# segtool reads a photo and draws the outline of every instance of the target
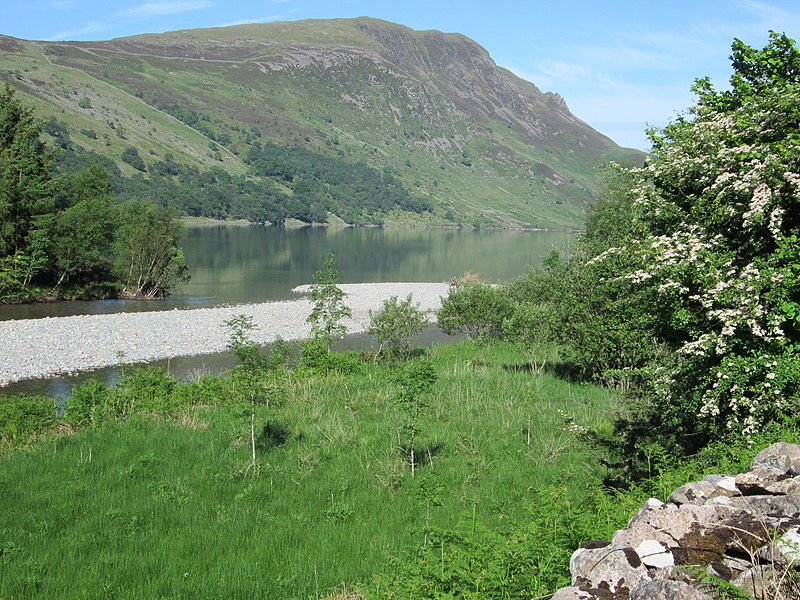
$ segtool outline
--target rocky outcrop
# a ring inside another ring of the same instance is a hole
[[[753,460],[749,471],[738,475],[708,475],[701,481],[686,484],[673,491],[666,503],[650,498],[632,518],[626,528],[616,532],[610,542],[591,542],[576,551],[570,561],[572,586],[557,591],[552,600],[712,600],[722,597],[716,593],[722,580],[759,599],[800,599],[800,445],[781,442],[763,450]]]

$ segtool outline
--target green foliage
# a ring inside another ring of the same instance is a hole
[[[735,41],[733,89],[719,93],[704,79],[694,88],[699,97],[691,118],[680,117],[661,132],[651,132],[654,152],[645,168],[610,168],[607,196],[589,209],[585,232],[567,257],[550,256],[542,268],[535,269],[503,289],[515,308],[505,322],[505,335],[534,354],[536,341],[552,340],[560,344],[561,369],[626,390],[626,403],[616,426],[621,455],[647,472],[648,448],[661,448],[667,453],[693,453],[714,438],[750,437],[759,429],[796,412],[800,403],[800,372],[797,359],[800,336],[799,305],[797,192],[800,187],[800,86],[797,77],[798,52],[789,38],[773,34],[769,45],[759,52]]]
[[[415,474],[417,458],[415,454],[417,436],[420,431],[419,419],[428,402],[428,394],[437,380],[437,373],[435,367],[427,360],[417,360],[398,367],[395,376],[395,381],[399,388],[395,398],[404,415],[404,423],[403,428],[406,435],[407,444],[406,449],[408,461],[410,465],[412,478]]]
[[[115,277],[119,277],[124,287],[123,296],[161,297],[186,278],[186,267],[178,247],[179,231],[171,213],[139,200],[115,206],[112,175],[92,157],[76,161],[67,126],[51,118],[44,127],[34,119],[32,111],[18,100],[13,89],[6,85],[0,96],[0,301],[27,301],[45,294],[49,297],[88,295],[99,289],[102,294],[114,293]],[[59,160],[60,171],[52,171],[53,158],[38,137],[45,130],[62,149]],[[125,154],[141,159],[132,147]]]
[[[376,359],[384,351],[390,355],[404,358],[410,355],[411,341],[427,324],[427,317],[419,308],[419,303],[415,306],[412,302],[412,296],[410,293],[405,300],[400,301],[396,295],[384,302],[382,308],[375,313],[369,311],[371,320],[367,332],[375,337],[380,344],[376,352]]]
[[[132,146],[127,146],[123,151],[121,155],[122,161],[128,164],[138,171],[145,171],[146,169],[145,163],[139,154],[137,149]]]
[[[512,305],[506,294],[499,288],[491,285],[477,282],[466,282],[451,286],[447,297],[443,299],[437,315],[438,326],[447,334],[463,333],[473,340],[484,342],[499,337],[502,333],[504,321],[512,315]]]
[[[342,321],[345,318],[352,316],[352,311],[344,302],[345,294],[338,285],[339,274],[335,267],[335,254],[331,252],[326,259],[323,269],[316,271],[313,276],[314,282],[311,286],[310,299],[313,305],[312,310],[306,321],[311,324],[312,337],[324,343],[329,351],[335,341],[342,338],[348,329]]]
[[[249,150],[248,159],[252,172],[258,175],[272,178],[292,188],[293,194],[286,202],[290,216],[306,222],[326,222],[328,211],[351,223],[382,222],[382,216],[394,209],[418,213],[433,210],[429,201],[413,197],[391,173],[381,172],[360,162],[354,164],[299,148],[285,148],[272,143],[261,144],[257,142]]]
[[[104,384],[96,379],[90,379],[89,381],[73,388],[69,398],[65,403],[64,420],[74,427],[98,425],[110,416],[109,411],[109,402],[112,391]]]
[[[259,419],[255,432],[259,468],[253,469],[243,455],[249,441],[243,426],[249,407],[232,377],[207,377],[195,382],[165,381],[165,374],[129,371],[115,387],[81,385],[87,414],[103,415],[107,392],[109,411],[117,405],[110,396],[119,394],[121,413],[75,425],[69,433],[50,435],[27,451],[0,456],[0,496],[8,500],[0,514],[0,547],[9,549],[0,559],[0,597],[29,597],[31,573],[36,574],[36,597],[90,598],[97,589],[117,590],[122,597],[324,597],[341,582],[378,597],[391,591],[371,584],[373,573],[388,570],[391,556],[411,567],[418,548],[433,548],[436,535],[458,537],[480,544],[488,561],[492,547],[503,548],[506,537],[521,532],[532,518],[527,507],[538,508],[543,526],[556,521],[556,513],[587,509],[587,518],[606,527],[622,525],[634,508],[609,525],[606,514],[581,499],[594,494],[603,472],[585,448],[564,431],[557,410],[567,410],[591,426],[600,410],[610,409],[611,393],[598,387],[570,385],[546,374],[536,378],[503,367],[520,359],[512,346],[499,343],[482,349],[483,366],[476,368],[474,344],[457,344],[432,349],[428,358],[437,372],[437,384],[422,396],[433,400],[421,414],[418,452],[426,464],[413,479],[398,449],[397,429],[405,414],[394,398],[400,387],[394,367],[366,362],[353,374],[296,369],[285,379],[285,402],[270,404],[269,419]],[[568,578],[567,550],[557,550],[541,561],[541,579]],[[511,544],[502,561],[515,571],[528,570],[537,550],[517,553]],[[532,444],[527,448],[522,430],[531,412],[530,396],[535,396]],[[560,473],[563,477],[554,500],[531,491],[547,488]],[[176,570],[158,568],[159,564],[190,565]],[[446,569],[453,549],[445,543]],[[472,558],[475,571],[490,571]],[[390,583],[394,568],[381,579]],[[77,403],[67,397],[67,411]],[[541,550],[549,549],[542,534]],[[166,412],[151,412],[157,404]]]
[[[53,399],[45,396],[0,396],[0,449],[5,450],[16,447],[27,445],[39,435],[51,430],[56,423],[56,406]]]
[[[174,215],[169,209],[159,208],[145,200],[129,200],[118,207],[118,222],[114,245],[115,259],[113,269],[115,274],[123,284],[122,296],[138,298],[155,298],[167,295],[178,285],[188,280],[189,276],[183,253],[178,244],[182,235],[182,228],[174,219]]]
[[[277,340],[270,356],[266,357],[248,333],[256,327],[251,316],[241,314],[223,322],[229,331],[228,349],[237,359],[238,363],[230,375],[234,390],[240,403],[248,405],[244,414],[249,418],[251,457],[251,467],[255,468],[257,464],[256,450],[257,446],[256,432],[257,408],[260,404],[268,407],[275,406],[284,393],[282,383],[276,375],[277,370],[286,366],[290,355],[290,349],[281,339]]]
[[[800,187],[800,145],[795,134],[800,126],[800,82],[797,77],[798,51],[790,39],[774,34],[765,50],[757,51],[735,41],[733,90],[718,93],[706,82],[695,87],[699,98],[691,120],[679,119],[654,136],[654,154],[647,168],[629,172],[634,181],[631,192],[635,198],[633,217],[643,234],[595,257],[596,264],[616,262],[617,279],[629,281],[636,293],[651,296],[650,309],[656,317],[654,332],[678,358],[654,363],[648,371],[647,405],[644,427],[690,450],[714,436],[736,435],[748,437],[765,425],[797,410],[800,393],[800,371],[796,368],[800,329],[791,309],[798,293],[797,192]]]
[[[47,216],[52,210],[52,195],[50,173],[52,158],[39,138],[43,125],[35,119],[32,109],[23,105],[7,82],[0,92],[0,259],[20,253],[29,256],[35,256],[37,252],[44,252],[47,242],[45,235]]]

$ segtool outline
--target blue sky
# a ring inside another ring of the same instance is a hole
[[[661,127],[692,103],[690,88],[695,78],[709,75],[718,87],[725,87],[730,73],[730,44],[735,36],[752,46],[764,47],[770,30],[784,32],[796,40],[800,35],[800,4],[795,0],[673,0],[669,2],[574,0],[444,0],[263,0],[259,1],[201,0],[3,0],[0,34],[36,40],[98,40],[150,32],[282,20],[370,16],[393,21],[417,29],[435,29],[466,34],[486,48],[498,64],[535,83],[542,90],[562,94],[573,113],[622,145],[648,149],[644,131],[647,126]]]

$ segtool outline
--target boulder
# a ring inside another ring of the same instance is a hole
[[[773,598],[776,591],[780,588],[781,584],[782,572],[772,567],[772,565],[757,565],[740,574],[732,583],[734,585],[744,592],[758,598]]]
[[[757,466],[749,471],[736,476],[736,485],[743,495],[778,494],[795,493],[800,492],[800,485],[792,477],[788,471],[768,466]],[[793,483],[794,486],[784,484],[784,481]]]
[[[580,588],[573,586],[572,587],[562,588],[558,590],[552,598],[552,600],[587,600],[592,598],[589,592],[581,590]]]
[[[641,560],[647,567],[663,568],[675,565],[675,560],[673,555],[669,548],[655,540],[648,539],[641,542],[635,549]]]
[[[772,467],[790,473],[794,476],[800,475],[800,445],[783,442],[778,442],[766,448],[758,453],[751,463],[751,469],[758,467]]]
[[[675,505],[689,504],[695,504],[700,505],[704,504],[706,500],[720,494],[714,494],[717,489],[715,485],[706,481],[700,481],[696,482],[692,482],[682,485],[672,492],[667,501]]]
[[[733,475],[723,475],[713,474],[704,476],[703,481],[711,483],[724,492],[722,495],[731,496],[736,496],[741,495],[741,493],[736,486],[736,477]]]
[[[641,583],[632,589],[630,595],[630,600],[715,600],[715,598],[684,582],[664,579],[657,579],[652,581]]]
[[[627,527],[631,527],[649,512],[663,508],[665,504],[659,500],[651,497],[650,499],[646,500],[640,509],[632,516],[627,525]]]
[[[646,567],[642,562],[636,551],[629,544],[613,544],[604,548],[588,549],[582,548],[573,553],[570,562],[570,569],[572,576],[572,584],[581,588],[599,589],[605,586],[611,594],[626,594],[635,584],[651,579]]]
[[[780,528],[784,530],[800,524],[800,493],[780,496],[767,495],[744,496],[730,499],[729,508],[737,509],[751,513],[753,517],[763,523],[764,528]]]
[[[731,507],[715,505],[707,506],[700,506],[692,504],[684,504],[677,508],[672,505],[666,505],[663,509],[651,511],[642,516],[632,527],[617,531],[612,538],[613,544],[627,544],[637,549],[645,542],[652,543],[657,541],[664,549],[662,554],[671,553],[673,557],[671,564],[688,564],[707,563],[721,556],[728,545],[731,534],[724,526],[738,511]],[[669,562],[666,558],[661,556],[665,563]]]
[[[710,600],[716,597],[710,589],[697,581],[697,570],[687,569],[684,565],[703,568],[707,574],[722,579],[759,598],[774,598],[776,590],[787,598],[800,598],[800,586],[785,576],[789,569],[800,567],[800,444],[778,443],[760,452],[753,461],[750,471],[737,475],[708,475],[701,481],[685,484],[673,491],[666,504],[651,498],[632,516],[626,529],[617,531],[610,542],[588,542],[573,554],[570,563],[572,586],[556,593],[553,600]]]

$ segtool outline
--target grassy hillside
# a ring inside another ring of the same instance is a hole
[[[127,176],[137,171],[119,159],[127,146],[137,147],[148,172],[169,153],[178,162],[206,172],[215,165],[234,175],[249,173],[248,154],[257,142],[306,150],[351,164],[362,162],[398,179],[411,195],[434,208],[433,212],[393,211],[385,221],[572,227],[580,225],[585,207],[600,190],[596,165],[611,160],[641,160],[641,153],[622,149],[571,115],[560,96],[541,93],[531,84],[496,66],[484,49],[462,35],[416,30],[372,19],[278,23],[145,35],[102,42],[61,43],[29,42],[0,36],[0,72],[35,102],[42,117],[57,117],[71,128],[75,144],[113,158]]]

